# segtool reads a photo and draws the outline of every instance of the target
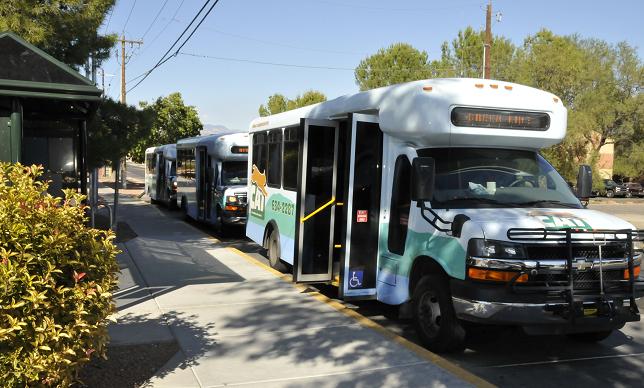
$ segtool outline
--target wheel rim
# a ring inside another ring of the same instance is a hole
[[[430,337],[437,337],[440,330],[441,316],[440,306],[437,295],[430,290],[422,295],[419,304],[419,309],[418,313],[423,331]]]
[[[272,266],[276,265],[279,259],[277,256],[277,251],[276,242],[274,238],[269,239],[269,260]]]

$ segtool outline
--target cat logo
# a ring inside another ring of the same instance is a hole
[[[256,165],[253,165],[252,167],[251,182],[257,186],[265,196],[269,196],[266,190],[266,175],[263,173],[261,173]]]
[[[252,165],[251,182],[251,191],[249,207],[250,215],[263,220],[264,216],[266,199],[268,197],[268,193],[266,189],[266,177],[265,173],[261,173],[256,165]]]

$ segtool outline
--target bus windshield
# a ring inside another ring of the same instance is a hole
[[[435,159],[436,172],[434,196],[431,202],[433,208],[467,208],[500,207],[574,208],[583,208],[567,183],[549,163],[535,151],[481,148],[436,148],[418,150],[418,155]]]
[[[222,164],[221,180],[223,186],[238,185],[247,185],[247,162],[243,161],[223,161]]]

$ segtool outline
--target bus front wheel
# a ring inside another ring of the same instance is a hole
[[[280,255],[279,234],[276,230],[272,230],[267,241],[267,250],[269,262],[270,266],[274,269],[278,271],[283,272],[287,270],[284,264],[280,259]]]
[[[455,352],[464,350],[465,331],[459,323],[453,308],[448,281],[444,275],[436,274],[429,274],[421,278],[416,287],[413,294],[413,320],[415,328],[424,346],[435,352]]]

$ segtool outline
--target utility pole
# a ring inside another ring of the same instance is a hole
[[[125,77],[126,71],[126,64],[127,60],[126,53],[126,43],[129,43],[131,47],[135,44],[141,45],[144,42],[141,40],[127,40],[123,34],[119,40],[121,43],[121,100],[120,98],[121,103],[126,104],[126,81]]]
[[[485,32],[484,55],[484,61],[483,65],[484,71],[483,78],[488,79],[490,78],[490,54],[492,41],[491,28],[492,1],[490,0],[487,6],[486,15],[486,28]]]
[[[119,40],[121,43],[121,100],[120,98],[121,103],[126,104],[126,76],[125,78],[126,70],[127,57],[126,54],[126,43],[129,43],[131,48],[135,44],[139,45],[143,44],[143,40],[127,40],[123,34]],[[127,187],[127,179],[126,162],[124,157],[122,163],[123,167],[122,176],[122,184],[124,189],[128,188]]]
[[[121,43],[121,97],[120,99],[121,103],[126,104],[126,65],[127,61],[126,50],[126,43],[129,43],[132,48],[136,44],[140,45],[144,42],[141,40],[127,40],[123,34],[119,40]],[[123,188],[127,189],[127,176],[125,158],[123,158],[118,164],[115,173],[114,201],[113,222],[112,228],[115,228],[117,224],[117,214],[119,190],[119,183],[121,172],[121,164],[123,167]]]

